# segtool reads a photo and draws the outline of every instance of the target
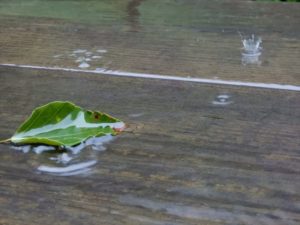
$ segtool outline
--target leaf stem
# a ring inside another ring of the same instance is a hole
[[[10,137],[9,139],[1,140],[0,139],[0,144],[9,143],[11,141]]]

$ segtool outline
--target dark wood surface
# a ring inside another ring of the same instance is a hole
[[[47,156],[43,154],[23,153],[12,149],[10,145],[0,145],[0,225],[67,224],[190,225],[296,225],[300,224],[300,94],[296,91],[269,90],[261,88],[234,87],[227,85],[212,85],[189,82],[119,77],[97,74],[19,68],[0,65],[0,139],[9,138],[35,107],[56,100],[71,101],[87,109],[104,111],[122,120],[130,127],[108,145],[106,150],[93,155],[97,162],[90,174],[65,177],[39,173],[36,168],[45,162]],[[299,14],[300,4],[272,4],[249,1],[174,1],[145,0],[141,1],[13,1],[0,1],[0,64],[8,63],[51,67],[78,68],[79,63],[74,61],[81,55],[71,56],[77,49],[83,49],[103,57],[89,62],[91,71],[99,67],[114,70],[180,76],[234,80],[299,85]],[[241,41],[238,33],[260,35],[263,40],[262,65],[241,65]],[[214,104],[218,96],[226,94],[230,97],[228,105]],[[84,157],[87,151],[79,153]],[[108,52],[96,52],[102,49]]]
[[[0,137],[5,138],[12,134],[16,128],[36,106],[54,100],[68,100],[87,108],[102,110],[120,118],[133,128],[131,132],[125,132],[109,145],[106,151],[97,155],[99,161],[91,176],[59,177],[36,173],[36,168],[41,163],[43,155],[27,154],[14,151],[7,145],[1,145],[1,166],[0,204],[1,224],[52,224],[58,222],[62,224],[263,224],[300,224],[299,193],[300,184],[299,167],[300,98],[298,92],[292,92],[204,85],[173,81],[148,80],[94,75],[51,72],[37,70],[1,68],[0,72],[1,92],[1,106],[0,115],[2,119]],[[221,93],[230,95],[233,103],[226,106],[216,106],[211,103]]]

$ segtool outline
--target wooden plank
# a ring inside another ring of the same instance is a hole
[[[30,1],[13,0],[0,2],[0,47],[0,64],[6,63],[77,68],[80,64],[77,60],[84,56],[91,59],[89,69],[103,68],[130,72],[197,77],[272,83],[300,85],[299,74],[300,70],[298,60],[300,56],[299,33],[300,22],[299,14],[300,4],[265,3],[250,1],[237,1],[233,0],[219,1],[192,0],[182,1],[173,0],[167,1],[118,0],[114,1],[60,1]],[[239,32],[245,35],[255,34],[262,37],[262,55],[259,60],[262,65],[254,64],[243,65],[241,61],[241,41]],[[91,52],[90,56],[80,53],[72,55],[78,48]],[[96,51],[106,49],[106,53]],[[90,58],[98,55],[102,58]]]
[[[0,138],[8,138],[35,107],[53,100],[70,100],[83,107],[105,111],[125,121],[131,128],[107,146],[107,150],[93,155],[98,162],[90,175],[83,176],[61,177],[37,173],[36,168],[44,162],[49,155],[26,154],[12,150],[9,145],[0,145],[0,224],[130,224],[181,225],[216,224],[287,224],[296,225],[300,223],[300,175],[299,135],[300,131],[300,97],[298,92],[277,91],[261,89],[206,85],[185,82],[120,78],[90,74],[76,74],[72,73],[0,67],[0,115],[1,119]],[[220,94],[230,95],[231,104],[225,105],[212,104]],[[79,153],[84,158],[88,151]]]

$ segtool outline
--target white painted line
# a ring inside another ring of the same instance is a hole
[[[39,66],[30,65],[8,64],[0,64],[0,66],[4,66],[21,68],[25,68],[45,70],[63,71],[72,72],[88,73],[101,74],[113,76],[133,77],[137,78],[154,79],[181,81],[201,83],[212,84],[226,85],[246,87],[263,88],[270,89],[283,90],[296,91],[300,91],[300,86],[284,84],[264,83],[251,82],[233,81],[229,80],[211,79],[194,78],[188,77],[184,77],[165,75],[151,74],[137,73],[118,71],[111,70],[107,70],[102,68],[98,68],[95,70],[73,69],[71,68],[51,67]]]

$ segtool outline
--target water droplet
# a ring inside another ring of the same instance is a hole
[[[95,160],[90,160],[90,161],[78,163],[62,167],[55,167],[42,165],[37,168],[38,171],[43,172],[49,173],[61,176],[65,176],[76,175],[80,174],[85,173],[91,169],[89,168],[97,163],[97,161]]]
[[[262,40],[260,37],[256,38],[255,39],[255,35],[252,35],[251,38],[248,39],[246,38],[242,40],[243,47],[242,58],[242,63],[243,65],[252,64],[256,64],[260,65],[261,63],[262,62],[258,59],[261,54],[262,47],[260,46],[262,42]]]
[[[97,52],[100,53],[107,53],[107,50],[103,49],[98,49]]]
[[[77,67],[82,68],[87,68],[91,66],[87,63],[85,62],[83,62]]]
[[[53,58],[59,58],[63,56],[60,54],[56,55],[54,55]]]
[[[28,153],[31,149],[31,145],[24,145],[22,146],[12,146],[11,148],[18,151],[22,151],[24,153]]]
[[[84,57],[78,57],[75,62],[85,62],[86,60],[86,58]]]
[[[102,56],[95,55],[91,57],[93,58],[91,59],[98,59],[102,58]]]
[[[60,163],[65,164],[69,162],[74,158],[70,156],[66,153],[61,153],[63,154],[60,154],[56,157],[50,157],[50,160],[52,160],[58,163]]]
[[[140,117],[145,114],[143,113],[133,113],[128,115],[130,116],[128,117],[136,118]]]
[[[33,148],[33,150],[36,154],[40,154],[47,151],[55,150],[55,147],[51,146],[41,145],[38,146]]]
[[[83,53],[87,52],[87,50],[81,49],[77,49],[73,51],[73,53],[78,54],[79,53]]]

